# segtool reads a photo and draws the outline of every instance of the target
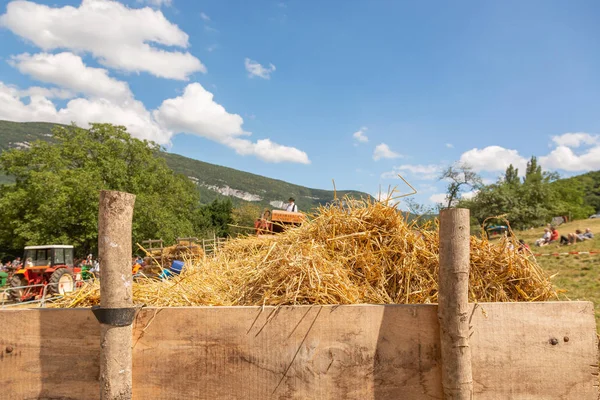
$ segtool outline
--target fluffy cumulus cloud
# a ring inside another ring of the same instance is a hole
[[[69,101],[64,108],[57,109],[53,102],[42,94],[23,94],[27,92],[0,82],[0,119],[5,119],[23,122],[30,121],[41,121],[67,124],[73,122],[85,127],[90,121],[112,123],[127,126],[133,136],[154,141],[161,144],[168,144],[175,133],[195,134],[220,143],[231,148],[241,155],[252,155],[264,161],[275,163],[285,162],[309,164],[310,160],[305,152],[293,147],[285,146],[274,142],[269,139],[263,139],[253,142],[242,137],[251,135],[242,128],[243,120],[239,115],[228,113],[224,107],[214,101],[213,94],[207,91],[198,83],[188,84],[182,96],[164,100],[156,110],[150,111],[139,101],[132,99],[122,102],[116,102],[102,98],[76,98]]]
[[[579,132],[577,133],[566,133],[562,135],[554,136],[553,135],[552,140],[556,145],[561,146],[573,148],[577,148],[583,145],[600,145],[600,135],[594,135],[587,133]]]
[[[223,106],[215,102],[212,94],[205,89],[198,83],[193,83],[188,85],[181,96],[165,100],[154,113],[155,119],[162,125],[173,131],[196,134],[213,140],[220,141],[224,138],[250,134],[242,129],[243,120],[241,116],[228,113]]]
[[[8,120],[20,122],[35,121],[39,121],[56,122],[57,111],[53,103],[45,97],[38,94],[34,94],[29,97],[29,101],[26,103],[21,100],[23,96],[20,90],[0,82],[0,120]]]
[[[508,149],[498,146],[489,146],[482,149],[474,148],[462,154],[460,158],[459,162],[471,166],[475,171],[479,172],[483,171],[496,172],[505,171],[507,167],[511,164],[524,173],[527,161],[527,160],[519,154],[517,150]]]
[[[368,128],[366,127],[361,127],[359,130],[353,133],[353,138],[358,142],[366,143],[369,139],[368,138],[365,134]]]
[[[158,77],[183,80],[196,71],[206,72],[205,66],[195,57],[188,52],[165,50],[154,45],[184,48],[189,46],[187,34],[165,18],[161,11],[150,8],[132,9],[119,2],[107,0],[83,0],[79,7],[66,6],[62,7],[52,7],[28,1],[19,0],[8,3],[5,14],[0,16],[0,25],[34,44],[47,52],[56,49],[63,49],[92,54],[102,65],[115,69],[134,72],[148,72]]]
[[[401,155],[391,150],[387,144],[383,143],[381,143],[375,147],[373,155],[373,160],[377,161],[381,159],[393,159],[401,157]]]
[[[442,168],[440,165],[432,164],[423,165],[419,164],[414,165],[408,164],[403,164],[405,165],[396,166],[390,171],[385,172],[380,176],[385,179],[398,178],[398,175],[403,175],[408,173],[417,178],[423,180],[431,180],[438,179],[441,173]]]
[[[288,162],[304,164],[310,164],[310,160],[305,152],[293,147],[286,146],[275,143],[268,139],[261,139],[254,143],[247,139],[233,138],[226,138],[223,143],[235,149],[238,154],[245,155],[252,155],[264,161],[273,163]]]
[[[311,162],[306,153],[295,148],[281,145],[273,142],[269,139],[262,139],[254,143],[248,140],[239,137],[251,135],[242,129],[243,120],[241,116],[227,112],[224,107],[214,101],[213,94],[209,92],[198,83],[194,83],[187,86],[182,96],[171,99],[165,100],[158,109],[154,111],[153,115],[160,125],[171,131],[190,133],[205,137],[233,148],[240,155],[253,155],[267,162],[291,162],[307,164]]]
[[[549,154],[537,157],[544,169],[573,172],[582,172],[600,169],[600,135],[581,132],[553,136],[551,138],[555,148],[551,150]],[[499,146],[489,146],[482,149],[473,149],[461,154],[460,162],[470,165],[476,172],[502,172],[511,164],[519,169],[521,175],[525,172],[528,159],[520,155],[517,150],[504,148]]]
[[[552,142],[558,146],[547,155],[540,157],[540,162],[543,167],[547,169],[562,170],[572,172],[580,172],[600,169],[600,135],[581,132],[575,133],[567,133],[552,137]]]
[[[259,63],[248,58],[247,57],[244,61],[245,68],[248,73],[248,77],[258,77],[264,79],[270,79],[270,76],[276,69],[275,65],[271,64],[267,67],[262,65]]]
[[[546,169],[562,170],[571,172],[597,170],[600,169],[600,146],[595,146],[588,149],[581,154],[577,154],[570,148],[566,146],[559,146],[553,150],[546,156],[540,157],[540,164]]]
[[[142,139],[152,140],[162,144],[168,143],[172,134],[157,124],[141,102],[133,100],[120,104],[115,103],[105,99],[94,99],[78,98],[70,100],[64,108],[58,109],[51,100],[40,94],[31,94],[26,97],[23,92],[0,82],[0,119],[12,120],[21,122],[34,121],[41,121],[68,124],[75,122],[81,126],[87,126],[89,122],[107,122],[127,126],[132,135]]]
[[[12,57],[11,62],[21,73],[29,75],[39,81],[56,85],[71,92],[96,97],[124,101],[132,98],[132,94],[127,83],[110,77],[107,70],[99,68],[94,68],[86,66],[80,56],[67,52],[56,54],[43,53],[32,55],[26,53]]]

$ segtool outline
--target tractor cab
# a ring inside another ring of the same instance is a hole
[[[43,246],[28,246],[24,248],[23,266],[14,273],[9,283],[11,287],[9,293],[9,297],[17,301],[24,301],[33,298],[38,298],[48,294],[62,294],[71,292],[75,289],[74,278],[74,273],[80,272],[74,270],[73,263],[73,246],[69,245],[47,245]]]
[[[63,245],[52,245],[48,246],[29,246],[25,247],[25,252],[23,258],[24,266],[29,269],[50,269],[60,267],[73,267],[73,246]]]

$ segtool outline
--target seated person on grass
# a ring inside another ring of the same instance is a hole
[[[593,234],[590,229],[591,228],[586,228],[585,233],[581,232],[582,231],[578,230],[577,229],[575,233],[569,233],[569,239],[568,245],[573,244],[577,242],[578,241],[583,241],[588,240],[593,238]]]
[[[551,235],[549,227],[544,229],[544,234],[542,238],[536,240],[535,244],[537,245],[535,246],[542,246],[548,243],[550,240]]]
[[[549,241],[545,242],[540,244],[540,246],[548,245],[548,244],[556,242],[560,240],[560,236],[558,231],[553,225],[550,229],[550,236]],[[546,235],[545,233],[544,238]]]

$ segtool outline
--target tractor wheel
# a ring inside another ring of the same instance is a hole
[[[10,300],[15,301],[21,301],[26,289],[22,286],[27,286],[28,282],[24,276],[18,275],[14,275],[9,282],[9,286],[12,288],[8,290],[8,296]]]
[[[53,294],[58,294],[63,295],[63,294],[72,292],[74,289],[74,281],[73,277],[70,273],[66,268],[60,268],[53,272],[49,280],[48,285],[49,283],[48,293]]]

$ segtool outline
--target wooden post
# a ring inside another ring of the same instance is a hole
[[[471,350],[469,344],[469,313],[468,296],[470,249],[470,215],[468,209],[455,209],[444,209],[440,213],[439,273],[438,316],[440,327],[442,370],[442,379],[444,398],[449,399],[468,400],[473,398],[473,386],[471,360]]]
[[[98,243],[100,267],[100,309],[125,309],[133,307],[132,288],[132,219],[135,196],[128,193],[113,191],[101,191],[100,196],[98,226]],[[101,323],[100,385],[101,400],[130,400],[132,396],[132,325],[122,326],[116,326],[109,323]]]

